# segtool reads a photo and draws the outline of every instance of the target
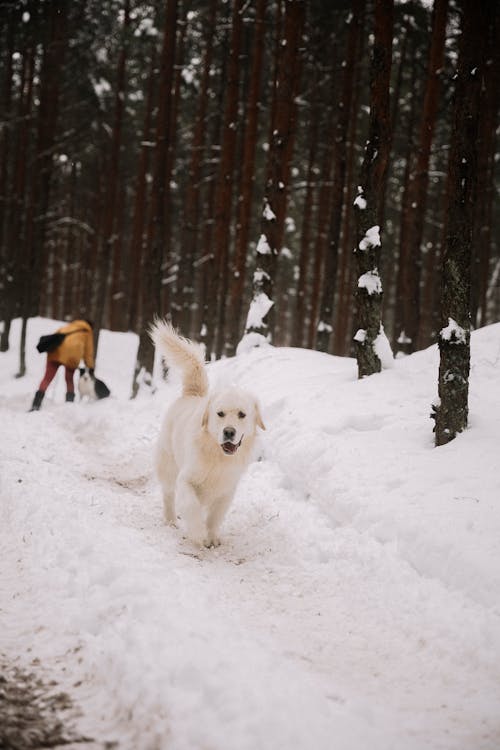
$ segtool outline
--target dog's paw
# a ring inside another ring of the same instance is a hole
[[[221,542],[219,538],[215,536],[211,536],[206,538],[203,543],[206,548],[215,548],[220,546]]]
[[[169,514],[165,514],[164,517],[165,524],[173,528],[178,528],[177,518],[174,516]]]

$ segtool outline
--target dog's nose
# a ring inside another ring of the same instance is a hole
[[[231,427],[225,427],[223,431],[223,437],[225,441],[231,441],[235,438],[236,432],[235,428]]]

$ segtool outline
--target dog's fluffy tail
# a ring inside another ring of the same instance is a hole
[[[183,395],[192,396],[205,396],[208,391],[208,380],[204,364],[204,355],[201,347],[193,342],[180,336],[168,321],[156,320],[149,330],[150,337],[165,359],[167,363],[180,369],[182,373]]]

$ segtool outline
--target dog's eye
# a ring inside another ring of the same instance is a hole
[[[246,415],[244,412],[240,411],[238,413],[238,417],[239,419],[243,419],[247,416]]]
[[[221,411],[219,411],[218,413],[217,411],[217,416],[221,418],[225,417],[225,412]]]

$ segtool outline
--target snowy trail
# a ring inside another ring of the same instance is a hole
[[[1,651],[38,658],[82,706],[81,730],[88,736],[119,741],[119,748],[240,750],[294,748],[455,749],[499,747],[499,602],[487,601],[488,584],[471,596],[476,569],[467,549],[461,548],[470,574],[458,580],[429,553],[438,547],[437,536],[410,505],[403,524],[390,489],[408,499],[407,473],[432,453],[417,434],[407,437],[408,465],[391,475],[385,463],[361,477],[355,470],[363,459],[363,442],[377,436],[379,462],[384,458],[385,428],[405,427],[405,409],[389,410],[387,403],[402,396],[394,387],[378,395],[377,407],[368,413],[358,386],[359,405],[327,412],[324,385],[331,377],[343,399],[352,386],[351,363],[307,352],[278,389],[274,374],[295,363],[293,353],[286,351],[212,366],[213,377],[231,376],[257,388],[266,407],[268,426],[260,458],[242,480],[220,549],[198,551],[162,522],[158,489],[151,475],[151,449],[163,409],[176,387],[165,387],[154,399],[128,403],[115,400],[91,406],[55,404],[36,415],[20,414],[21,398],[0,402],[5,436],[2,523],[10,532],[1,549],[7,575],[2,575]],[[303,381],[312,395],[295,400]],[[460,519],[448,547],[462,530]],[[489,560],[477,562],[481,573]],[[316,377],[322,389],[310,388]]]
[[[63,570],[64,584],[93,591],[87,624],[82,609],[74,613],[74,626],[96,647],[95,622],[107,621],[116,648],[98,655],[108,661],[113,679],[100,687],[108,697],[116,691],[115,680],[129,684],[139,664],[132,662],[123,674],[118,673],[121,650],[135,652],[141,666],[154,670],[156,658],[175,674],[171,697],[165,696],[165,725],[157,728],[158,737],[168,729],[176,735],[179,747],[201,746],[206,741],[222,746],[216,733],[211,739],[206,728],[223,722],[231,738],[231,722],[236,722],[233,732],[241,733],[241,704],[248,710],[245,747],[282,747],[329,746],[333,722],[339,726],[346,748],[367,742],[373,747],[388,747],[387,726],[391,724],[389,705],[406,715],[406,747],[422,747],[452,722],[467,735],[467,728],[478,723],[469,685],[470,673],[462,668],[468,662],[452,623],[468,630],[466,621],[475,615],[436,582],[427,582],[382,544],[349,528],[337,530],[322,515],[287,488],[285,478],[275,463],[263,461],[254,465],[240,487],[237,508],[228,521],[226,543],[220,550],[198,552],[162,524],[156,486],[143,474],[130,470],[147,466],[149,447],[145,441],[124,453],[135,456],[132,462],[105,452],[79,430],[65,435],[70,482],[76,468],[89,483],[90,506],[75,508],[87,528],[84,549],[75,548],[74,571]],[[455,705],[436,705],[455,669],[456,649],[462,650],[461,684],[454,684]],[[162,671],[148,687],[155,712],[162,709]],[[137,620],[147,616],[149,632],[158,642],[141,643]],[[108,528],[96,530],[93,549],[88,548],[88,526],[100,519]],[[450,624],[443,630],[442,614],[433,615],[437,607],[447,609]],[[172,661],[170,637],[182,656],[182,664]],[[121,723],[122,697],[118,690],[115,722]],[[192,712],[199,714],[200,735],[193,734]],[[87,450],[79,466],[73,458],[84,443]],[[193,635],[199,640],[191,659],[185,664],[185,653],[193,652]],[[265,694],[255,693],[255,682],[266,685]],[[88,554],[86,574],[77,569]],[[393,740],[396,746],[403,728],[398,725]],[[122,545],[115,531],[126,528]],[[137,612],[129,611],[128,600],[134,601]],[[245,689],[245,673],[253,674]],[[428,714],[423,730],[421,712]],[[472,648],[471,672],[476,671]],[[140,741],[132,730],[130,742]],[[105,590],[115,596],[108,602]],[[113,738],[113,720],[108,731]]]

